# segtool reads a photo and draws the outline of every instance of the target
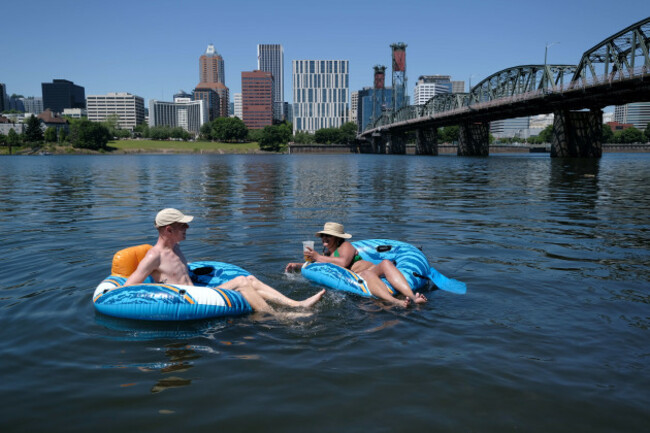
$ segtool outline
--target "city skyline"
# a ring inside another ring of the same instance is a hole
[[[197,60],[211,43],[225,61],[225,82],[232,94],[241,92],[241,72],[257,69],[257,44],[281,44],[284,50],[284,67],[287,71],[294,59],[344,59],[350,62],[350,93],[372,85],[373,65],[387,65],[386,85],[391,86],[390,43],[406,42],[407,92],[412,97],[413,85],[420,75],[449,74],[453,80],[477,83],[488,76],[508,67],[525,64],[542,63],[548,45],[548,63],[577,64],[583,52],[615,33],[647,16],[650,9],[642,0],[617,2],[616,13],[607,13],[612,5],[601,0],[592,2],[589,7],[551,0],[542,9],[535,3],[461,1],[450,4],[428,4],[407,0],[398,5],[384,0],[351,2],[332,0],[325,9],[320,4],[287,0],[272,4],[248,0],[227,4],[193,0],[181,3],[168,0],[160,1],[154,9],[146,2],[117,0],[109,5],[91,2],[83,3],[67,0],[55,3],[36,0],[28,3],[12,2],[3,6],[4,21],[0,29],[0,36],[5,43],[0,47],[0,82],[5,83],[8,95],[41,96],[41,84],[57,79],[69,80],[85,88],[87,94],[106,94],[110,92],[128,92],[148,100],[170,101],[180,89],[191,92],[197,81]],[[219,26],[195,26],[188,24],[195,11],[205,14],[211,10],[220,15]],[[291,75],[285,73],[284,88],[292,89]],[[403,24],[397,24],[399,12],[404,14]],[[293,102],[291,93],[285,91],[285,100]],[[38,51],[38,62],[27,62]],[[25,31],[25,22],[30,22],[30,31]],[[76,25],[64,25],[71,19]]]

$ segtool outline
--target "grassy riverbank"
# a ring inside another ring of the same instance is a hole
[[[260,152],[259,146],[257,142],[245,143],[226,143],[202,141],[185,142],[181,141],[132,140],[119,140],[110,142],[108,146],[113,149],[111,152],[126,153],[256,153]]]
[[[109,142],[107,150],[97,151],[75,148],[69,145],[63,146],[52,144],[47,144],[40,147],[24,146],[16,146],[12,147],[12,153],[17,155],[48,154],[121,154],[144,153],[154,154],[193,153],[245,154],[254,153],[262,153],[257,142],[245,143],[226,143],[202,141],[187,142],[179,141],[135,140],[118,140]],[[8,155],[9,147],[3,146],[0,149],[0,155]]]

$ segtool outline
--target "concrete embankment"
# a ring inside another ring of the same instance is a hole
[[[329,145],[313,144],[290,144],[288,147],[288,153],[293,154],[335,154],[358,153],[372,153],[369,146],[333,144]],[[550,153],[550,144],[532,145],[503,145],[498,144],[489,146],[489,154],[506,153]],[[626,152],[632,153],[637,152],[650,152],[650,143],[621,144],[607,143],[603,145],[603,153]],[[457,152],[457,145],[438,144],[438,153],[442,155],[455,155]],[[415,154],[415,145],[406,144],[406,154]]]

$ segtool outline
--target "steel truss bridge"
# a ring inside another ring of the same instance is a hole
[[[416,154],[437,154],[437,128],[443,126],[460,125],[458,155],[488,155],[489,121],[540,114],[555,113],[551,156],[600,156],[602,152],[602,108],[611,105],[620,105],[632,102],[650,101],[650,16],[611,36],[585,52],[577,65],[524,65],[507,68],[484,79],[466,93],[444,94],[434,96],[425,105],[404,107],[395,112],[386,112],[359,135],[358,139],[370,141],[374,152],[405,153],[405,133],[416,132]]]

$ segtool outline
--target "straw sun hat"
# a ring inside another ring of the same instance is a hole
[[[339,238],[348,239],[352,237],[352,235],[344,232],[344,226],[341,224],[333,222],[327,222],[324,226],[323,230],[316,233],[317,237],[322,234],[327,234]]]

